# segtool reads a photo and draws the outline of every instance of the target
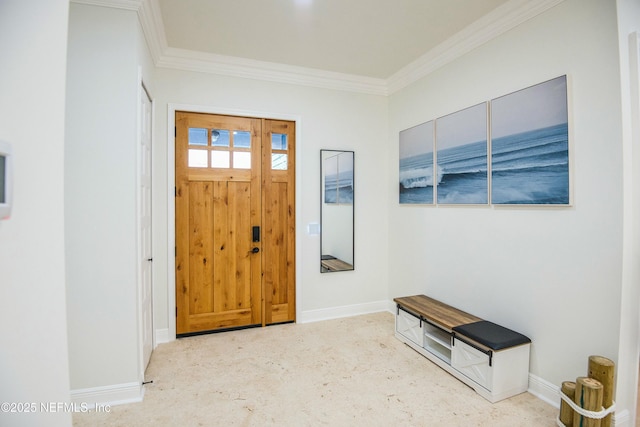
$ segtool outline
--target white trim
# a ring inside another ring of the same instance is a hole
[[[176,240],[175,237],[175,200],[176,192],[175,169],[175,112],[181,108],[168,102],[167,131],[167,243],[167,307],[168,341],[172,341],[176,339],[176,297],[175,292],[176,288],[175,271]]]
[[[83,4],[121,9],[131,10],[138,11],[144,1],[145,0],[70,0],[71,3]]]
[[[71,390],[70,395],[72,403],[80,404],[85,403],[88,407],[93,408],[97,405],[116,405],[141,402],[144,396],[144,388],[141,383],[135,382],[130,383],[118,384],[113,385],[81,389]]]
[[[624,410],[615,412],[612,417],[612,427],[632,427],[630,414],[629,410],[625,409]]]
[[[541,378],[530,373],[529,376],[529,387],[527,391],[531,394],[551,405],[559,409],[560,407],[560,399],[559,395],[560,391],[559,387]]]
[[[366,303],[358,304],[305,311],[298,318],[298,323],[307,323],[327,320],[354,316],[379,312],[389,312],[389,302],[385,300]]]
[[[132,10],[136,10],[154,62],[157,67],[177,69],[306,86],[386,96],[392,94],[498,36],[564,1],[565,0],[510,0],[462,30],[386,79],[332,72],[321,70],[187,50],[168,47],[158,0],[71,0],[71,2]]]
[[[633,218],[637,219],[640,214],[637,210],[640,203],[640,198],[637,186],[640,163],[640,157],[637,150],[640,150],[640,31],[635,31],[629,35],[630,63],[631,113],[631,144],[633,148],[631,151],[633,157],[632,164],[632,175],[631,180],[624,183],[630,182],[633,189],[632,204]],[[640,387],[640,383],[638,380],[638,371],[636,368],[633,372],[635,379],[632,383],[639,386],[633,387],[632,398],[631,402],[638,402],[638,391]],[[637,425],[640,418],[638,410],[638,405],[627,412],[629,426],[635,421]],[[631,315],[622,321],[633,322],[637,325],[639,312],[636,308],[633,315]],[[635,360],[638,360],[639,348],[639,341],[631,342],[629,348],[634,349]],[[638,248],[638,244],[635,240],[632,244],[632,253],[637,254]],[[635,222],[631,227],[634,236],[638,236],[637,226]],[[623,240],[631,237],[626,234]],[[637,307],[636,303],[630,306]],[[637,299],[638,293],[634,293]],[[623,290],[623,298],[625,293]],[[632,286],[639,286],[635,284]]]
[[[158,344],[163,344],[172,341],[172,339],[170,339],[169,328],[163,328],[161,329],[156,329],[155,332],[155,346],[157,347]]]
[[[138,354],[138,379],[141,383],[144,379],[143,356],[144,343],[142,298],[141,299],[142,287],[142,260],[140,254],[142,245],[141,220],[142,213],[141,210],[142,196],[140,188],[141,186],[142,132],[143,121],[141,111],[142,95],[141,93],[144,87],[142,80],[142,68],[138,65],[136,104],[136,141],[135,178],[136,182],[135,187],[135,194],[136,202],[135,209],[136,239],[135,243],[136,265],[136,306],[137,328]]]
[[[232,109],[223,107],[168,103],[167,108],[168,112],[167,123],[167,169],[168,201],[167,206],[168,236],[168,243],[167,248],[168,252],[167,273],[168,280],[167,299],[168,321],[168,341],[176,340],[176,324],[175,309],[176,305],[175,292],[175,190],[175,141],[174,132],[176,111],[196,112],[201,113],[239,116],[291,121],[295,122],[296,160],[295,178],[296,246],[296,269],[295,273],[296,279],[296,319],[299,319],[303,285],[302,280],[302,231],[304,226],[302,222],[302,175],[301,171],[303,146],[302,135],[302,119],[301,115],[250,110]]]
[[[153,62],[157,65],[164,52],[168,49],[162,16],[156,0],[141,0],[141,5],[138,11],[138,16]]]
[[[388,93],[392,94],[426,76],[437,69],[451,62],[493,39],[560,3],[565,0],[541,0],[537,1],[523,0],[510,0],[470,25],[395,73],[387,81]]]
[[[309,68],[221,55],[210,53],[179,49],[168,47],[161,55],[155,66],[166,68],[207,73],[228,76],[261,80],[296,85],[338,90],[378,95],[387,95],[387,81],[383,79],[321,70]]]

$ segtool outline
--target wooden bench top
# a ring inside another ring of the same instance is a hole
[[[329,260],[321,260],[322,267],[329,271],[338,271],[353,270],[353,265],[339,259],[334,258]]]
[[[426,320],[451,332],[454,327],[484,320],[482,319],[452,307],[439,301],[423,295],[414,295],[414,296],[394,298],[394,302],[412,312],[423,317]]]

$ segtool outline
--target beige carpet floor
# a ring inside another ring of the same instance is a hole
[[[557,409],[526,392],[493,405],[462,383],[394,337],[394,318],[389,312],[304,324],[289,324],[191,337],[160,345],[154,352],[145,377],[154,383],[146,385],[144,402],[111,407],[110,413],[74,413],[74,426],[395,426],[499,426],[554,427]]]

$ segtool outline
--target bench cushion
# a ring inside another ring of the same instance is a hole
[[[524,344],[532,342],[526,336],[491,322],[485,320],[458,326],[452,328],[455,333],[465,336],[491,349],[496,351]]]

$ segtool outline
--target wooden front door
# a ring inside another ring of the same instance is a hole
[[[178,335],[238,327],[295,321],[295,274],[294,157],[295,138],[294,123],[274,120],[181,112],[176,112],[176,331]]]

